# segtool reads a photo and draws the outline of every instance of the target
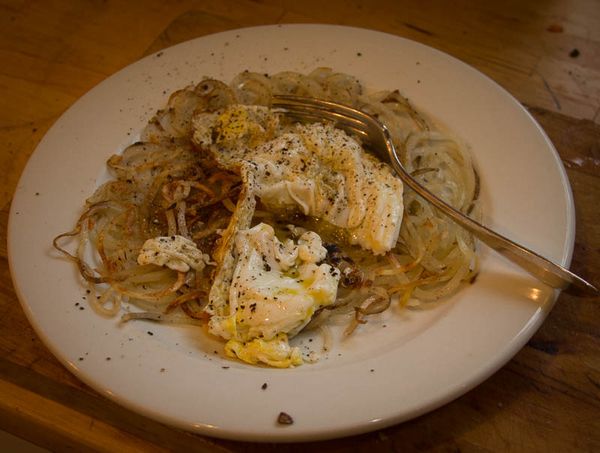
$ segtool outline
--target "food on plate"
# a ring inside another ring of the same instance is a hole
[[[305,215],[320,219],[347,232],[347,241],[380,255],[388,251],[394,246],[398,236],[403,212],[402,183],[393,173],[391,168],[363,150],[357,141],[332,125],[317,123],[284,127],[279,126],[279,114],[266,107],[235,104],[217,112],[207,112],[194,116],[193,139],[200,149],[208,149],[219,166],[232,172],[244,171],[252,175],[254,192],[267,209],[275,212],[298,211]]]
[[[478,272],[474,238],[404,187],[391,168],[368,152],[359,139],[329,123],[296,122],[270,105],[275,94],[297,94],[342,102],[373,114],[388,126],[406,168],[424,185],[454,207],[473,216],[478,214],[479,181],[467,151],[411,105],[398,91],[367,92],[357,78],[321,67],[307,75],[291,72],[268,75],[245,71],[226,84],[210,78],[171,94],[165,109],[159,110],[140,134],[141,139],[107,161],[114,178],[95,190],[73,230],[58,236],[53,245],[75,262],[91,293],[91,305],[104,315],[122,314],[122,320],[141,319],[164,322],[189,322],[204,325],[208,334],[221,338],[227,355],[245,362],[283,368],[297,366],[316,357],[304,355],[290,340],[303,330],[343,322],[348,336],[369,317],[385,311],[394,303],[417,310],[456,291],[462,282],[472,281]],[[76,238],[76,250],[67,250],[69,237]]]

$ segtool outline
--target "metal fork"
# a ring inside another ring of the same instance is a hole
[[[563,267],[548,260],[540,255],[486,227],[441,200],[416,181],[405,169],[396,152],[388,128],[372,115],[346,105],[319,99],[287,95],[278,95],[273,102],[273,107],[282,109],[288,115],[296,119],[312,121],[331,121],[338,127],[359,136],[382,160],[390,163],[402,181],[419,195],[457,223],[469,231],[481,241],[543,282],[554,288],[564,289],[577,296],[594,297],[600,294],[596,287]]]

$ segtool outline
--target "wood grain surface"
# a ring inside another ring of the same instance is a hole
[[[50,353],[33,332],[19,304],[12,285],[7,262],[6,231],[11,198],[25,163],[48,128],[74,101],[106,77],[147,54],[188,39],[220,31],[261,24],[309,22],[354,25],[388,32],[433,46],[468,63],[494,79],[525,104],[553,141],[567,170],[576,205],[577,227],[572,269],[599,284],[600,274],[600,2],[592,0],[478,2],[429,0],[406,2],[249,0],[205,1],[52,1],[0,0],[0,253],[0,428],[52,450],[141,451],[230,451],[234,452],[287,451],[600,451],[600,300],[561,295],[551,314],[532,340],[503,368],[478,387],[452,403],[412,421],[377,432],[326,442],[282,445],[242,443],[211,439],[173,429],[121,408],[78,381]]]

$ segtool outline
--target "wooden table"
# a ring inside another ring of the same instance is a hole
[[[0,428],[51,449],[137,450],[262,451],[345,451],[479,450],[511,451],[600,451],[600,300],[582,300],[563,294],[539,332],[507,365],[480,386],[450,404],[410,422],[367,435],[301,446],[248,444],[209,439],[167,427],[118,407],[81,383],[51,355],[32,330],[19,306],[9,275],[6,246],[6,227],[12,194],[25,163],[48,128],[74,101],[103,79],[146,54],[188,39],[228,29],[263,24],[301,22],[344,24],[390,32],[438,48],[470,64],[500,83],[529,108],[554,142],[567,169],[577,208],[577,233],[572,268],[598,284],[600,277],[600,6],[595,0],[481,2],[424,0],[419,2],[315,1],[268,0],[148,1],[52,1],[0,0],[0,274]]]

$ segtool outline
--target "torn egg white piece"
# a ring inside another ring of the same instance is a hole
[[[207,264],[211,264],[209,255],[203,253],[197,247],[195,243],[191,240],[179,235],[159,237],[146,240],[137,259],[139,265],[152,264],[159,266],[165,266],[179,272],[188,272],[191,268],[197,271],[202,271]]]

